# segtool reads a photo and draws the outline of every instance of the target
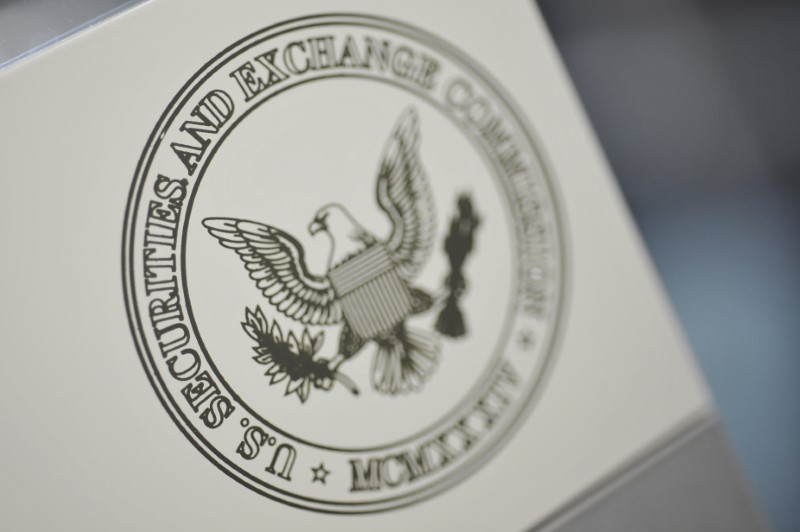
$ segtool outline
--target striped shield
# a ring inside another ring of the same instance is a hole
[[[409,315],[412,309],[412,298],[406,281],[399,275],[384,246],[379,244],[370,247],[330,270],[329,278],[342,306],[345,318],[351,329],[361,338],[370,339],[392,328]]]

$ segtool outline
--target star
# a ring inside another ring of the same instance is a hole
[[[313,475],[312,483],[318,481],[322,483],[322,484],[326,484],[326,479],[330,472],[330,471],[326,469],[322,461],[319,466],[315,468],[311,468]]]
[[[529,330],[525,329],[520,331],[518,336],[517,341],[520,347],[524,350],[530,349],[535,343],[535,336],[533,332]]]

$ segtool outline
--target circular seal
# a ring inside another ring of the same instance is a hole
[[[511,102],[484,71],[457,49],[418,29],[383,18],[336,14],[298,18],[257,32],[232,45],[203,66],[172,101],[149,138],[135,174],[127,212],[123,257],[126,298],[133,335],[146,371],[162,403],[189,440],[226,474],[265,496],[296,507],[332,513],[377,512],[411,504],[449,488],[483,463],[518,426],[551,363],[565,284],[563,248],[555,194],[536,143]]]

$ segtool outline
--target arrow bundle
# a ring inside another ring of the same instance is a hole
[[[455,338],[460,337],[466,334],[466,326],[462,310],[459,307],[459,299],[467,289],[467,282],[463,272],[463,265],[474,246],[474,234],[480,222],[480,218],[475,212],[469,194],[462,194],[458,197],[457,204],[458,213],[452,218],[448,235],[444,243],[444,250],[448,257],[450,265],[450,272],[445,281],[447,292],[444,306],[438,317],[436,325],[437,331],[444,335]]]

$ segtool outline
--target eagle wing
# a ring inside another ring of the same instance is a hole
[[[418,113],[411,107],[402,114],[390,136],[383,153],[378,175],[376,192],[378,204],[389,217],[392,223],[392,230],[386,245],[394,261],[406,279],[412,278],[428,259],[434,238],[436,217],[434,200],[428,179],[419,159],[420,132]]]
[[[234,250],[243,262],[250,276],[267,299],[284,315],[309,325],[332,325],[342,321],[342,310],[329,280],[310,273],[306,268],[302,245],[290,235],[276,228],[255,222],[231,218],[205,218],[203,224],[222,246]]]

